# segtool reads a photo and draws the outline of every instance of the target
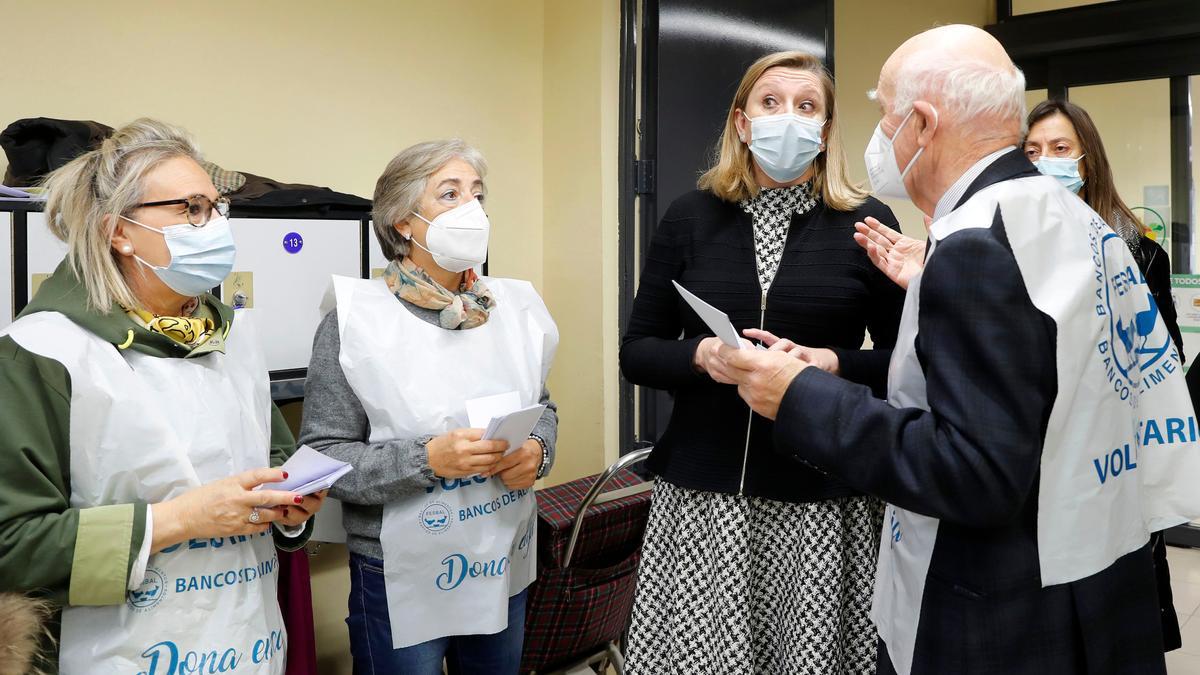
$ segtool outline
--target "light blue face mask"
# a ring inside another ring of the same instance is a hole
[[[1034,164],[1042,174],[1053,177],[1064,187],[1070,191],[1077,194],[1086,182],[1079,174],[1079,162],[1085,155],[1075,158],[1040,157]]]
[[[786,183],[796,180],[805,172],[823,149],[821,134],[824,126],[823,121],[799,116],[791,113],[749,118],[751,124],[749,148],[761,169],[773,180],[780,183]]]
[[[143,228],[163,235],[171,256],[170,263],[165,267],[153,265],[135,255],[138,262],[154,271],[161,281],[180,295],[194,297],[202,294],[223,282],[233,268],[236,256],[236,249],[228,219],[224,217],[212,218],[204,227],[196,227],[187,223],[165,227],[159,230],[122,216],[126,220]]]

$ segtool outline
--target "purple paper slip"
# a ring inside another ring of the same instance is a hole
[[[34,195],[23,190],[2,185],[0,185],[0,196],[18,198],[33,198]]]

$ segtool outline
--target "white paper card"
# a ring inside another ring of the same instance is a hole
[[[516,390],[505,393],[467,400],[466,405],[469,425],[473,428],[486,429],[492,420],[521,409],[520,395]]]
[[[493,418],[487,427],[483,436],[483,440],[504,440],[508,442],[509,446],[504,455],[506,455],[520,448],[528,438],[547,406],[543,405],[534,405],[499,417]]]
[[[677,282],[671,281],[682,297],[697,314],[711,331],[726,345],[739,349],[743,347],[736,329],[732,325],[727,314],[707,303],[686,289]]]
[[[331,487],[339,479],[354,469],[350,464],[329,457],[303,444],[281,468],[288,473],[288,478],[279,483],[272,483],[265,486],[269,489],[294,492],[301,495],[309,495]]]

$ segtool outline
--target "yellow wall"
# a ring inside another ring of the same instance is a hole
[[[209,158],[221,165],[292,182],[314,183],[370,197],[378,174],[397,151],[420,140],[458,135],[479,146],[491,163],[489,212],[496,231],[491,252],[493,274],[528,278],[541,287],[542,159],[542,0],[466,0],[449,5],[431,2],[272,0],[197,4],[121,0],[98,2],[6,3],[3,15],[6,64],[1,73],[0,123],[33,116],[96,120],[115,127],[143,114],[176,123],[191,131]]]
[[[1032,110],[1035,106],[1044,101],[1048,98],[1048,89],[1039,89],[1037,90],[1028,90],[1026,93],[1026,104],[1027,112]]]
[[[862,154],[880,117],[877,105],[866,98],[865,92],[876,87],[880,70],[887,57],[906,39],[920,32],[939,25],[962,23],[981,26],[994,22],[994,2],[988,0],[922,0],[918,2],[897,2],[893,0],[835,0],[835,72],[841,128],[853,181],[868,181]],[[907,200],[884,200],[895,212],[905,233],[917,237],[925,237],[923,218],[919,211]]]
[[[544,192],[545,298],[555,314],[562,339],[548,386],[559,407],[560,420],[557,464],[549,482],[558,483],[598,472],[618,455],[617,306],[617,135],[620,3],[600,0],[545,1],[544,120]]]
[[[1143,189],[1147,186],[1168,186],[1168,203],[1171,181],[1170,152],[1169,81],[1164,79],[1081,87],[1071,87],[1068,92],[1070,100],[1086,109],[1096,125],[1104,144],[1112,169],[1118,193],[1131,208],[1145,205]],[[1136,210],[1135,214],[1144,221],[1157,221],[1152,214]],[[1169,220],[1173,216],[1159,207],[1153,207]]]
[[[1017,15],[1070,8],[1093,4],[1098,4],[1107,0],[1012,0],[1012,7],[1013,14]]]

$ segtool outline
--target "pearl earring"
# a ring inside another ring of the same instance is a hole
[[[124,244],[121,248],[122,253],[128,254],[132,252],[132,246],[128,244]]]

